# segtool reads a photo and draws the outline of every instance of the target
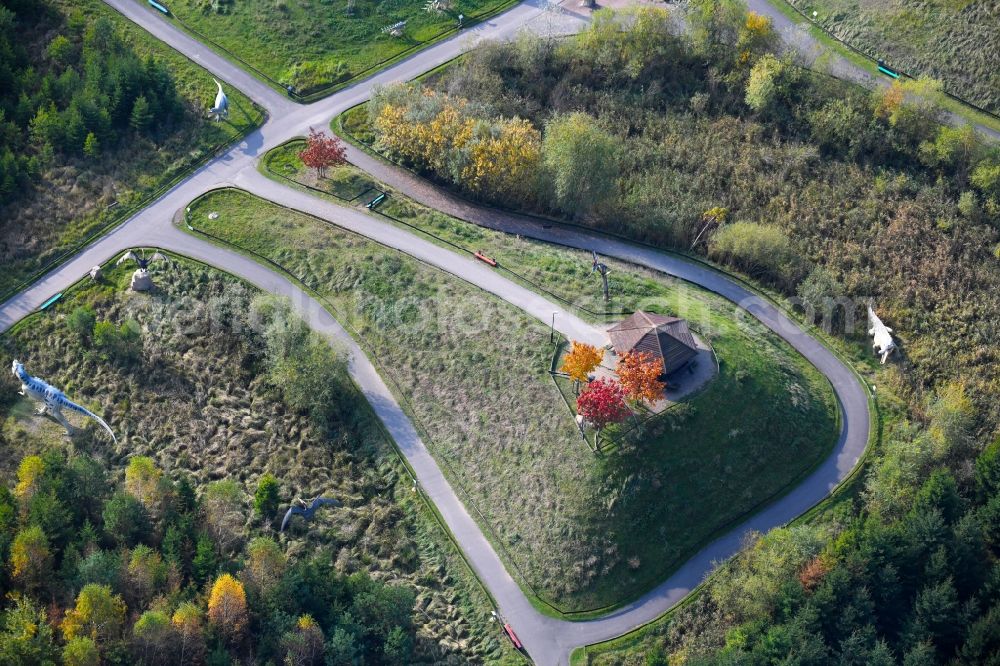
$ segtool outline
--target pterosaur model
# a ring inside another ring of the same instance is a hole
[[[342,506],[341,502],[335,499],[322,497],[316,497],[307,507],[305,501],[300,499],[297,504],[290,506],[283,519],[280,529],[281,532],[285,531],[291,519],[295,515],[301,515],[307,520],[312,518],[318,508],[327,505]]]
[[[140,250],[138,254],[135,250],[129,250],[120,257],[116,262],[116,266],[130,260],[134,261],[138,267],[131,279],[131,289],[134,291],[148,291],[152,286],[152,281],[148,272],[149,265],[154,261],[160,260],[164,261],[168,261],[167,256],[158,251],[154,251],[147,259],[145,250]]]

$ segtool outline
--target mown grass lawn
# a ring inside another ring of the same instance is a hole
[[[182,122],[157,142],[144,137],[131,138],[123,148],[105,153],[96,158],[62,157],[41,173],[33,190],[0,210],[0,260],[5,265],[0,274],[0,294],[8,294],[24,280],[105,226],[126,216],[147,197],[170,182],[212,151],[251,131],[263,121],[263,115],[249,99],[234,89],[227,88],[231,111],[228,121],[214,122],[205,113],[216,93],[211,74],[130,22],[99,0],[49,0],[54,11],[52,31],[25,45],[33,61],[39,58],[39,69],[45,71],[41,51],[54,34],[68,32],[66,21],[71,12],[79,11],[88,25],[100,18],[110,20],[118,34],[124,34],[134,50],[141,56],[151,55],[168,65],[177,89],[187,106]]]
[[[171,12],[188,27],[202,34],[282,85],[292,85],[299,94],[308,95],[358,76],[455,28],[461,13],[467,26],[477,17],[510,4],[510,0],[454,0],[444,11],[427,11],[427,0],[222,0],[212,3],[201,0],[177,0],[169,5]],[[402,21],[406,22],[399,37],[388,34],[384,29]]]
[[[279,479],[283,504],[295,497],[331,496],[341,498],[346,506],[318,513],[308,526],[295,526],[281,541],[291,558],[307,557],[318,551],[348,571],[363,570],[380,579],[415,588],[418,599],[413,619],[422,628],[418,655],[423,663],[463,662],[522,663],[490,618],[490,601],[428,507],[411,490],[410,478],[363,397],[353,389],[340,398],[351,417],[325,436],[308,417],[287,406],[256,360],[240,342],[249,334],[226,327],[225,305],[248,304],[258,291],[224,273],[175,257],[169,265],[157,264],[154,293],[136,294],[126,290],[134,266],[107,267],[102,284],[83,282],[47,312],[34,314],[0,337],[4,359],[19,358],[31,372],[65,390],[70,397],[103,415],[119,438],[118,448],[94,425],[69,413],[70,420],[84,428],[69,444],[59,424],[33,413],[34,404],[18,395],[16,380],[6,371],[0,381],[0,478],[10,486],[20,458],[51,448],[73,447],[77,454],[93,455],[116,479],[132,455],[150,455],[168,475],[189,474],[197,487],[218,479],[234,479],[250,494],[261,474],[269,471]],[[80,306],[91,307],[99,321],[135,321],[142,330],[143,355],[134,366],[107,361],[68,326],[67,315]],[[350,386],[346,376],[337,385]]]
[[[697,289],[615,264],[630,294],[628,303],[686,316],[719,353],[723,371],[710,387],[662,424],[662,432],[636,443],[625,443],[606,457],[595,457],[581,438],[548,369],[551,358],[547,325],[531,320],[515,308],[443,272],[329,224],[272,205],[240,191],[214,192],[192,204],[190,220],[196,227],[287,268],[326,297],[343,323],[354,329],[429,439],[429,446],[451,480],[483,514],[497,541],[542,598],[567,611],[594,609],[628,601],[660,581],[718,529],[773,497],[825,456],[837,435],[833,395],[822,376],[754,320],[732,320],[732,305]],[[562,267],[580,263],[582,253],[512,238],[508,256],[542,265],[535,276],[554,290],[597,289],[581,269],[577,278],[556,281]]]

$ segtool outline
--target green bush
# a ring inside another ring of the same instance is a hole
[[[151,525],[148,514],[140,502],[130,495],[123,492],[117,492],[106,502],[102,515],[106,534],[111,541],[121,546],[129,547],[138,543],[149,534]]]
[[[125,364],[135,362],[142,354],[142,343],[140,330],[138,324],[133,320],[129,320],[116,327],[113,322],[107,321],[98,322],[93,328],[93,341],[96,348],[100,349],[107,359]]]
[[[256,490],[254,496],[254,509],[256,514],[264,518],[271,518],[277,511],[279,506],[280,500],[279,492],[280,488],[278,480],[271,473],[266,473],[261,476]]]
[[[74,309],[67,318],[66,322],[71,331],[83,342],[89,342],[93,336],[96,321],[96,317],[93,310],[86,306],[81,306]]]
[[[798,257],[788,236],[778,226],[748,222],[737,222],[725,226],[715,233],[710,242],[711,251],[714,256],[721,258],[753,276],[786,285],[792,284],[799,272],[800,268]]]

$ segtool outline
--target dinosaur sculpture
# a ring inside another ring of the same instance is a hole
[[[873,348],[876,354],[881,354],[881,363],[884,365],[888,357],[896,348],[896,345],[891,334],[893,330],[885,326],[884,324],[874,311],[870,303],[867,309],[870,326],[868,334],[873,336]]]
[[[130,287],[133,291],[147,291],[152,288],[153,284],[148,272],[149,263],[158,260],[168,261],[168,257],[160,252],[156,251],[147,259],[144,250],[140,250],[140,255],[133,250],[129,250],[116,261],[116,266],[121,264],[128,260],[132,260],[136,262],[138,268],[132,276]]]
[[[47,412],[55,418],[66,430],[68,435],[73,435],[73,427],[61,412],[64,408],[81,413],[95,420],[109,433],[117,445],[117,440],[109,425],[99,416],[85,408],[69,400],[63,392],[42,380],[29,374],[18,360],[14,360],[12,366],[13,373],[22,383],[20,394],[42,403],[42,407],[36,412],[40,415]]]
[[[312,518],[317,509],[325,505],[342,506],[340,501],[331,498],[317,497],[307,506],[305,501],[300,499],[289,508],[284,517],[280,528],[280,532],[284,532],[293,516],[300,515],[308,520]]]
[[[221,84],[217,80],[213,78],[213,81],[216,83],[218,90],[213,107],[209,109],[209,113],[215,116],[216,122],[224,118],[228,118],[229,112],[229,106],[228,99],[222,88]]]

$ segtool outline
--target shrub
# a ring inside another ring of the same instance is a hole
[[[93,334],[96,321],[96,317],[93,310],[86,306],[81,306],[74,309],[68,317],[66,321],[67,325],[82,342],[89,342]]]
[[[711,239],[710,247],[713,255],[724,259],[755,277],[760,277],[787,284],[792,282],[797,272],[797,256],[787,235],[778,226],[746,222],[737,222],[719,229]]]
[[[607,200],[615,193],[618,168],[619,141],[600,127],[592,116],[579,112],[554,117],[546,124],[543,148],[544,163],[553,180],[555,196],[561,209],[579,215],[589,212]]]
[[[266,473],[261,476],[256,490],[254,496],[254,510],[257,515],[266,518],[271,517],[277,512],[280,500],[279,493],[280,487],[277,479],[271,473]]]
[[[110,321],[98,322],[94,327],[93,337],[94,345],[103,352],[104,356],[109,360],[125,364],[134,362],[140,357],[142,350],[142,342],[138,324],[130,320],[117,327]]]

